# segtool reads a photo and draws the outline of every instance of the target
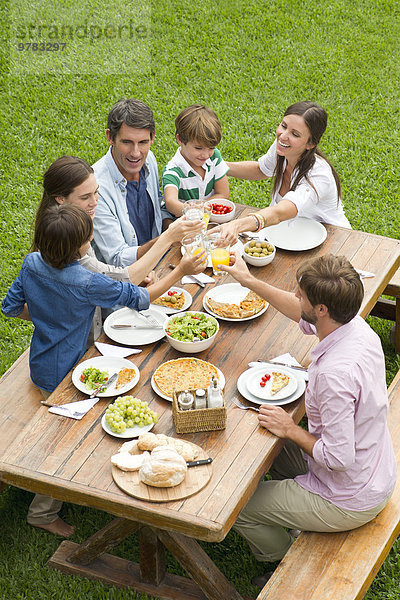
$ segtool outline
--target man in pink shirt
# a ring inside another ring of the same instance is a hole
[[[308,431],[297,425],[283,409],[273,404],[260,407],[259,423],[277,436],[288,441],[270,470],[272,480],[262,481],[236,521],[235,529],[246,538],[258,561],[277,561],[284,556],[294,539],[291,530],[330,532],[349,530],[360,526],[374,518],[385,506],[393,490],[397,475],[396,463],[387,423],[388,405],[384,357],[379,338],[358,314],[364,292],[360,277],[346,258],[326,255],[303,264],[297,272],[297,291],[290,293],[276,288],[253,277],[239,256],[233,266],[223,268],[241,283],[269,301],[271,305],[290,318],[298,322],[302,331],[308,335],[315,334],[320,341],[313,351],[305,397]],[[267,573],[252,580],[262,588],[271,574]]]

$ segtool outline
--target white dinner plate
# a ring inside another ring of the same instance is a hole
[[[153,306],[167,315],[174,314],[180,312],[186,311],[190,307],[192,303],[192,298],[191,294],[187,291],[183,289],[178,287],[172,286],[169,290],[161,295],[163,297],[167,295],[169,291],[174,291],[179,294],[183,293],[185,301],[183,306],[179,309],[174,309],[172,303],[170,307],[167,307],[151,304],[152,308]]]
[[[168,396],[161,391],[158,387],[154,380],[154,376],[152,376],[151,380],[151,384],[153,389],[159,396],[168,401],[172,402],[172,397]],[[225,378],[223,374],[218,367],[215,368],[217,368],[219,383],[221,389],[222,391],[225,385]]]
[[[131,346],[145,345],[160,340],[165,334],[163,328],[143,329],[114,329],[111,325],[122,324],[127,324],[142,325],[143,321],[136,310],[125,307],[110,314],[104,322],[104,331],[109,338],[121,344]],[[152,315],[159,323],[162,326],[167,317],[166,314],[157,307],[150,306],[150,308],[141,312]]]
[[[295,219],[283,221],[277,225],[270,226],[263,229],[260,233],[270,242],[280,249],[294,251],[303,251],[315,248],[324,242],[327,236],[327,231],[324,225],[314,220],[301,217],[296,217]]]
[[[107,423],[104,414],[101,421],[101,424],[104,430],[105,431],[112,436],[120,438],[134,438],[139,436],[143,433],[145,433],[149,431],[153,428],[154,424],[146,425],[142,427],[135,426],[131,428],[127,428],[123,433],[118,433],[111,430]]]
[[[262,400],[273,400],[275,401],[284,399],[292,395],[296,391],[298,384],[296,377],[293,375],[293,371],[282,369],[278,366],[274,368],[266,367],[253,368],[254,372],[253,376],[247,377],[245,382],[248,390],[251,394]],[[271,391],[272,381],[272,371],[282,373],[288,376],[289,380],[288,384],[277,393],[272,395]],[[263,375],[268,374],[270,375],[270,380],[266,382],[264,387],[260,386],[260,382]]]
[[[244,250],[244,246],[242,242],[239,240],[231,247],[231,251],[232,250],[238,251],[242,256]],[[207,267],[212,268],[212,263],[211,256],[212,255],[208,254],[207,265]],[[182,245],[181,247],[181,252],[182,256],[184,253],[184,249]],[[213,231],[211,229],[209,233]]]
[[[265,307],[260,311],[252,316],[238,319],[221,316],[213,312],[206,303],[206,298],[209,298],[217,302],[232,304],[239,304],[246,296],[250,290],[238,283],[229,283],[227,284],[223,284],[213,288],[203,296],[203,306],[206,311],[217,319],[234,322],[247,321],[258,317],[263,314],[267,309],[270,303],[266,303]]]
[[[253,395],[248,389],[246,384],[248,377],[253,378],[253,373],[251,372],[253,369],[257,369],[260,367],[253,367],[243,372],[239,377],[237,381],[237,386],[238,390],[243,397],[252,402],[259,405],[266,404],[281,406],[282,405],[288,404],[299,398],[304,392],[306,383],[302,374],[293,370],[292,374],[297,380],[297,388],[291,396],[281,400],[262,400]],[[277,368],[271,363],[265,367]]]
[[[103,371],[108,371],[110,377],[115,373],[124,368],[134,369],[136,373],[133,379],[116,391],[115,382],[108,388],[104,391],[97,394],[98,398],[105,397],[109,397],[119,395],[123,395],[134,387],[139,380],[140,374],[138,367],[130,361],[124,358],[116,357],[99,356],[85,361],[76,366],[72,374],[72,381],[76,388],[85,393],[90,395],[93,390],[88,389],[84,383],[80,379],[83,370],[89,367],[93,367]]]

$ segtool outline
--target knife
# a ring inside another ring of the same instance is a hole
[[[144,325],[132,324],[115,324],[110,326],[112,327],[110,328],[117,329],[126,329],[130,328],[137,329],[163,329],[162,325],[155,325],[147,324],[149,325],[143,324]]]
[[[208,459],[204,459],[188,462],[186,464],[188,468],[189,468],[201,465],[206,465],[211,463],[213,459],[211,458],[206,458]]]
[[[273,361],[270,361],[269,364],[274,365],[284,366],[292,369],[297,370],[304,372],[308,372],[308,368],[300,366],[291,365],[286,363]],[[258,359],[257,362],[264,363],[268,363],[268,361],[264,360]]]
[[[114,373],[108,380],[100,385],[90,394],[89,398],[93,398],[94,397],[99,393],[103,391],[109,387],[117,379],[118,375],[118,373]]]

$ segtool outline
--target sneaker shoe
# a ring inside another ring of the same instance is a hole
[[[301,530],[295,529],[289,529],[289,533],[293,538],[297,538],[301,534]]]
[[[269,580],[273,574],[273,571],[269,572],[267,572],[261,575],[256,576],[252,578],[251,583],[255,586],[261,589],[264,587]]]

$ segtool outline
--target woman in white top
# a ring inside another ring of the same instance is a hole
[[[351,228],[350,224],[344,213],[341,201],[341,188],[338,175],[333,167],[319,149],[318,144],[327,126],[327,112],[314,102],[304,101],[293,104],[288,107],[276,132],[276,139],[266,154],[257,161],[247,161],[232,163],[227,163],[230,169],[228,175],[239,179],[258,180],[274,177],[271,205],[249,216],[226,223],[220,227],[232,243],[240,231],[254,231],[299,216],[316,220],[320,222]]]

